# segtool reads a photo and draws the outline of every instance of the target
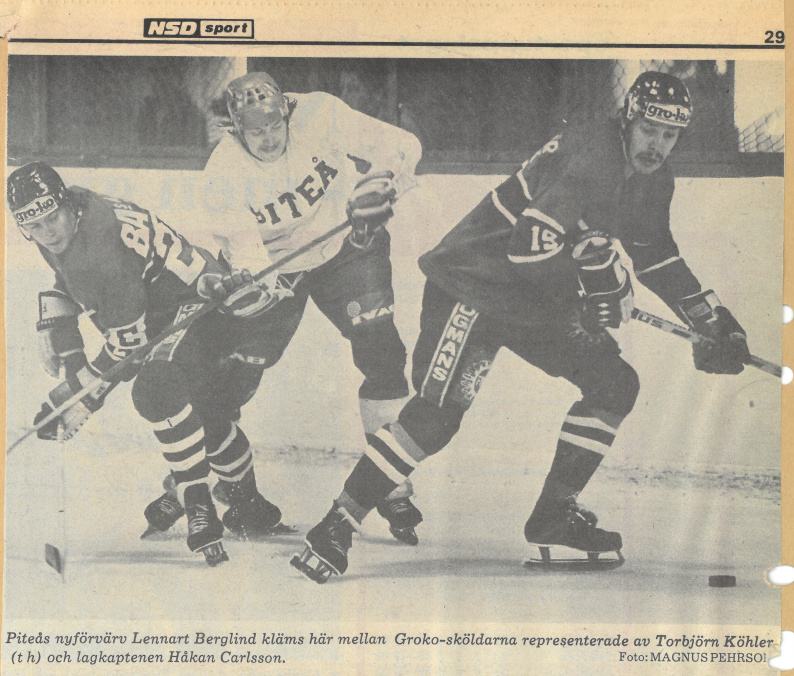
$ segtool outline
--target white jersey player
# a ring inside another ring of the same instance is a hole
[[[410,133],[355,111],[337,98],[326,93],[284,94],[268,74],[256,71],[229,83],[225,97],[234,128],[219,143],[205,167],[209,210],[204,232],[195,235],[214,252],[218,250],[232,268],[258,272],[347,221],[351,227],[279,267],[279,282],[293,291],[281,301],[261,328],[252,333],[245,360],[260,373],[277,362],[297,328],[309,297],[350,342],[355,364],[365,377],[359,392],[364,431],[369,434],[394,419],[409,391],[405,374],[406,352],[393,321],[394,299],[390,258],[390,237],[384,226],[392,215],[392,204],[410,183],[421,154],[421,143]],[[415,528],[422,516],[410,500],[412,487],[406,482],[378,506],[396,538],[416,545]]]

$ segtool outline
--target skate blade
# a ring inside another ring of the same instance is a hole
[[[211,567],[214,567],[229,561],[228,555],[225,551],[221,542],[217,541],[218,542],[211,543],[197,550],[197,552],[201,552],[204,556],[207,564]]]
[[[410,546],[416,546],[419,544],[419,540],[415,530],[413,527],[399,529],[390,527],[389,530],[394,538],[399,541]]]
[[[524,567],[552,571],[593,571],[614,569],[622,566],[625,561],[620,550],[614,552],[617,557],[601,558],[601,554],[612,554],[613,552],[587,552],[586,558],[552,558],[549,546],[537,545],[540,550],[541,558],[531,558],[524,563]]]
[[[313,552],[308,545],[303,553],[293,555],[290,564],[308,578],[318,584],[325,584],[333,574],[339,574],[336,570]],[[316,564],[312,565],[313,560],[316,560]]]
[[[299,531],[294,527],[280,522],[270,529],[256,531],[244,530],[232,530],[227,525],[227,530],[238,539],[246,541],[265,541],[274,536],[295,534]]]

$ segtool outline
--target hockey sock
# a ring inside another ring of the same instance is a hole
[[[163,456],[170,466],[180,502],[184,503],[184,491],[187,486],[208,482],[209,466],[204,453],[204,431],[201,419],[189,403],[176,415],[154,424],[154,434],[163,447]]]
[[[233,483],[240,481],[253,466],[252,456],[248,439],[244,433],[234,422],[228,421],[218,430],[213,430],[212,434],[208,436],[206,455],[211,469],[222,480]]]
[[[562,426],[553,463],[548,474],[538,504],[547,501],[555,502],[572,496],[577,496],[586,485],[598,467],[601,461],[613,442],[622,418],[611,412],[593,409],[580,401],[571,407]]]
[[[379,502],[398,487],[427,455],[411,439],[399,423],[386,424],[374,434],[367,434],[367,449],[352,471],[345,483],[344,490],[337,501],[360,523]]]
[[[401,410],[408,400],[407,396],[399,399],[377,400],[361,398],[359,400],[362,422],[365,434],[374,434],[385,425],[396,421]],[[403,498],[409,498],[414,494],[413,487],[408,478],[403,483],[397,486],[388,497],[392,499]]]

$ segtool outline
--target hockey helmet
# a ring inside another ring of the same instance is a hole
[[[228,110],[237,134],[241,136],[243,128],[268,124],[287,117],[289,110],[288,102],[275,80],[266,72],[253,72],[236,79],[229,83],[226,90],[226,101]]]
[[[7,202],[18,225],[23,226],[36,221],[57,210],[60,206],[70,203],[70,194],[59,174],[48,164],[41,162],[32,162],[12,172],[7,181]]]
[[[691,118],[692,112],[692,106],[689,92],[685,84],[678,78],[669,74],[653,71],[649,71],[642,74],[637,78],[628,91],[624,101],[623,112],[624,119],[629,122],[636,118],[641,117],[651,121],[679,128],[686,128]]]

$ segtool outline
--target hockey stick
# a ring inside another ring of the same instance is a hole
[[[60,540],[62,548],[45,541],[44,554],[45,562],[59,574],[63,583],[65,583],[65,557],[67,548],[66,535],[66,521],[65,502],[66,498],[65,477],[65,452],[64,423],[60,420],[57,427],[57,441],[59,446],[60,466],[60,499],[57,512],[61,523],[61,536]],[[63,360],[60,360],[59,373],[59,378],[63,380],[66,376]]]
[[[200,308],[182,320],[169,326],[151,340],[135,349],[123,359],[90,382],[81,390],[57,407],[37,424],[27,430],[12,444],[6,449],[7,456],[28,437],[57,418],[66,410],[91,393],[103,383],[108,381],[131,364],[145,356],[162,342],[170,336],[189,327],[194,321],[219,307],[224,300],[205,301]],[[350,227],[349,221],[345,222],[335,227],[275,262],[252,277],[258,282],[284,265]]]
[[[636,308],[632,312],[632,318],[650,325],[654,327],[683,338],[693,343],[706,342],[710,342],[710,340],[687,327],[680,325]],[[782,376],[782,367],[752,354],[748,365],[770,374],[779,378]]]

